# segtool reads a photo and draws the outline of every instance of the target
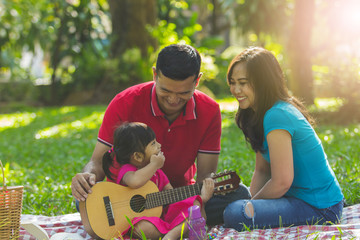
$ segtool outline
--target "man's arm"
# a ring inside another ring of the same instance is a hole
[[[105,175],[102,166],[102,160],[104,153],[110,149],[110,147],[100,142],[97,142],[91,158],[89,162],[85,166],[82,171],[82,173],[77,173],[72,179],[71,190],[72,188],[72,196],[79,201],[85,201],[89,193],[91,193],[91,188],[96,182],[104,179]]]
[[[216,173],[217,169],[219,154],[212,154],[198,153],[197,158],[197,182],[201,182],[206,178],[211,178],[211,173]]]

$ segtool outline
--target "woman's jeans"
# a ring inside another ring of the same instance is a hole
[[[240,183],[238,189],[233,192],[228,193],[224,195],[218,195],[214,196],[206,203],[205,208],[207,219],[206,223],[209,225],[213,225],[222,224],[224,223],[223,214],[224,211],[227,206],[231,203],[235,201],[237,201],[241,199],[250,199],[251,197],[250,191],[249,191],[248,187],[243,184]]]
[[[224,212],[224,219],[225,227],[229,227],[241,231],[252,229],[261,229],[293,226],[306,225],[313,225],[334,224],[339,222],[341,218],[343,207],[343,200],[333,206],[323,209],[318,209],[297,198],[289,197],[283,197],[279,199],[267,199],[245,200],[239,200],[232,203],[227,206]],[[249,216],[249,202],[252,203],[254,216],[253,217]]]

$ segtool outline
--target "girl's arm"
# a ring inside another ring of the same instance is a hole
[[[254,195],[253,194],[253,199],[272,199],[281,197],[288,191],[292,184],[294,176],[293,157],[291,138],[291,136],[287,130],[278,129],[270,132],[267,136],[267,140],[269,148],[270,160],[271,177],[261,189]]]
[[[270,166],[270,164],[265,160],[260,152],[256,152],[256,159],[255,168],[250,185],[250,191],[252,196],[255,196],[260,190],[268,181],[271,177]]]
[[[151,156],[150,161],[147,165],[142,168],[137,170],[138,171],[130,171],[124,174],[123,179],[122,177],[121,183],[126,185],[131,188],[139,188],[143,186],[148,182],[158,169],[159,169],[163,166],[165,159],[165,158],[162,152],[159,153],[159,154]]]

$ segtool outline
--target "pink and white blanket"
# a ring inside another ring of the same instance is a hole
[[[360,239],[360,204],[355,205],[344,208],[343,217],[340,224],[327,226],[318,225],[306,226],[308,225],[294,227],[280,228],[239,232],[230,228],[225,228],[220,225],[215,226],[208,231],[210,239],[222,239],[226,240],[237,239],[255,239],[259,240],[278,239],[341,239]],[[33,222],[41,226],[47,233],[50,237],[57,233],[67,232],[70,233],[76,233],[80,235],[85,239],[92,239],[86,232],[83,227],[79,213],[73,213],[75,214],[70,214],[52,217],[33,215],[21,215],[21,222]],[[24,229],[20,227],[20,240],[36,240],[33,236]]]

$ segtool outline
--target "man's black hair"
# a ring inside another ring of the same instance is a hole
[[[183,44],[174,44],[166,47],[161,50],[158,56],[156,67],[156,72],[159,76],[160,73],[169,78],[175,80],[184,80],[190,76],[194,76],[194,81],[196,80],[200,72],[201,62],[201,58],[199,53],[196,49],[191,46]]]

